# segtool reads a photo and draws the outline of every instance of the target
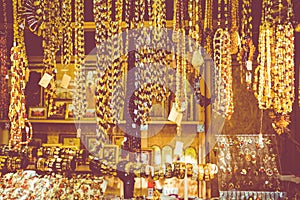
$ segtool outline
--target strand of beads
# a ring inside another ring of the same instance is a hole
[[[72,33],[72,28],[71,24],[72,18],[72,9],[71,0],[64,0],[62,3],[63,11],[62,9],[61,18],[62,21],[61,21],[59,29],[59,35],[61,38],[61,44],[62,60],[61,62],[63,66],[63,68],[68,68],[70,64],[71,60],[71,57],[73,53]]]
[[[212,40],[213,28],[212,17],[213,7],[212,9],[213,1],[211,0],[207,0],[205,6],[205,10],[204,27],[204,47],[208,55],[212,56],[213,52],[212,51]]]
[[[255,95],[258,100],[259,109],[273,109],[275,113],[271,115],[273,122],[272,126],[279,135],[290,130],[287,127],[290,122],[288,114],[292,111],[292,105],[294,101],[294,36],[293,34],[294,30],[288,18],[282,22],[280,16],[278,21],[272,18],[272,2],[264,1],[263,4],[263,8],[262,23],[260,27],[259,44],[259,55],[258,59],[259,65],[256,70],[255,85],[254,84]],[[281,1],[279,1],[279,7],[282,8]]]
[[[44,66],[44,74],[46,73],[53,77],[45,90],[44,93],[45,104],[48,108],[48,117],[53,116],[51,115],[55,114],[54,100],[56,89],[56,82],[55,84],[57,70],[56,67],[56,54],[59,49],[61,40],[59,40],[59,33],[58,29],[61,25],[60,26],[61,21],[60,16],[60,2],[57,0],[52,1],[43,1],[41,5],[45,13],[43,16],[43,19],[45,24],[45,28],[42,33],[43,39],[42,46],[44,50],[44,56],[43,60]]]
[[[255,47],[253,43],[252,36],[252,10],[251,8],[252,4],[252,0],[243,0],[242,8],[242,45],[240,49],[240,52],[237,59],[240,61],[240,71],[241,83],[245,82],[248,90],[252,89],[252,66],[253,56],[256,48]]]
[[[32,127],[27,117],[26,109],[25,104],[25,90],[26,82],[25,77],[28,64],[27,59],[25,46],[24,39],[24,23],[18,15],[18,11],[22,5],[17,0],[13,0],[13,20],[14,42],[13,46],[11,50],[11,59],[12,63],[11,72],[11,83],[10,100],[9,111],[8,116],[11,123],[10,129],[10,133],[9,148],[14,149],[19,149],[23,145],[27,145],[30,141],[32,137]],[[26,139],[23,139],[23,128],[25,131],[25,135]]]
[[[272,56],[271,49],[271,44],[274,44],[274,29],[271,25],[268,14],[268,6],[269,8],[268,2],[264,1],[263,1],[263,9],[262,22],[260,26],[259,41],[259,49],[258,47],[259,54],[258,59],[259,67],[258,65],[259,71],[259,77],[258,84],[255,85],[259,87],[258,88],[254,88],[256,92],[255,93],[256,96],[258,100],[258,105],[260,109],[267,109],[271,108],[271,71],[272,61],[271,54]]]
[[[274,78],[272,83],[273,85],[272,89],[274,94],[272,103],[274,111],[284,115],[291,112],[295,94],[294,93],[294,29],[292,25],[289,21],[283,23],[282,24],[280,20],[276,28],[276,39],[275,46],[276,44],[275,53],[275,66],[271,70],[271,74],[272,72]]]
[[[96,106],[97,134],[97,138],[98,146],[101,147],[105,143],[107,139],[108,131],[110,127],[109,123],[111,118],[110,116],[111,114],[109,105],[108,105],[110,93],[108,91],[110,86],[108,85],[110,61],[111,57],[106,55],[111,55],[112,46],[111,48],[111,42],[107,41],[108,37],[111,36],[111,29],[109,28],[111,20],[111,0],[94,0],[94,17],[96,25],[96,31],[95,35],[97,51],[97,75],[98,73],[97,87],[95,92],[96,96]],[[108,42],[106,46],[102,44]]]
[[[75,48],[74,55],[74,69],[75,81],[74,79],[76,89],[75,93],[75,97],[73,97],[73,104],[75,108],[74,110],[74,114],[76,118],[80,120],[85,112],[87,107],[86,96],[85,77],[83,73],[84,65],[85,52],[84,47],[84,13],[83,15],[84,7],[84,1],[82,0],[75,0],[75,7],[74,11],[75,17],[74,16],[75,23],[75,27],[74,32],[75,36],[74,47]]]
[[[238,53],[239,49],[239,39],[240,41],[238,30],[238,23],[237,16],[239,16],[239,9],[238,11],[239,5],[239,1],[237,0],[232,0],[231,5],[232,3],[231,12],[231,31],[230,29],[231,35],[231,54],[235,54]]]
[[[113,24],[112,36],[113,46],[113,67],[111,72],[112,74],[112,83],[111,83],[113,87],[112,93],[112,97],[110,100],[110,106],[112,115],[112,121],[113,125],[115,125],[119,122],[121,118],[120,113],[124,103],[123,82],[122,78],[123,78],[122,74],[124,74],[124,66],[122,55],[123,44],[123,40],[119,37],[121,33],[122,35],[122,30],[121,28],[122,24],[123,0],[119,0],[117,1],[116,2],[116,18]],[[118,34],[118,37],[114,36],[114,35]]]
[[[230,49],[230,34],[228,30],[228,15],[226,5],[224,10],[225,16],[225,23],[226,29],[221,28],[221,5],[222,1],[220,0],[218,2],[218,25],[219,27],[216,32],[214,38],[213,42],[214,50],[214,60],[216,64],[215,69],[216,78],[215,85],[215,90],[216,98],[213,104],[213,109],[227,119],[230,119],[234,110],[233,100],[232,81],[232,63]],[[227,5],[227,0],[225,0],[223,4]]]
[[[7,63],[8,59],[7,54],[7,18],[6,5],[6,1],[2,0],[2,6],[3,20],[4,30],[2,34],[0,31],[0,87],[1,91],[0,102],[0,118],[4,118],[7,114],[8,110],[8,105],[7,107],[8,101],[8,82]]]

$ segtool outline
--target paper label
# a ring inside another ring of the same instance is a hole
[[[71,76],[70,76],[66,74],[64,74],[61,82],[61,87],[65,89],[67,89],[71,80]]]
[[[173,194],[174,195],[178,194],[178,188],[163,188],[163,194],[166,195],[172,195]]]
[[[246,61],[246,66],[247,70],[251,71],[252,69],[252,61]]]
[[[182,120],[183,114],[178,112],[174,106],[173,106],[170,113],[168,117],[168,120],[174,122],[178,125],[180,125]]]
[[[43,88],[47,88],[47,86],[48,86],[50,82],[53,77],[47,73],[45,73],[39,82],[39,85],[43,87]]]

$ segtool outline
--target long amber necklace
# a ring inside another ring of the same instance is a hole
[[[214,48],[214,60],[216,64],[215,69],[216,80],[215,83],[215,90],[216,98],[213,104],[213,109],[218,113],[225,117],[226,119],[230,119],[233,113],[234,109],[233,101],[232,80],[232,62],[230,50],[230,34],[228,30],[228,17],[227,0],[224,1],[225,6],[224,10],[225,16],[225,29],[221,28],[221,5],[222,1],[218,0],[218,28],[214,36],[213,44]]]
[[[108,45],[100,45],[107,41],[110,34],[110,30],[109,25],[111,21],[111,1],[104,1],[94,0],[94,17],[96,25],[96,31],[95,35],[97,51],[97,70],[98,78],[96,90],[96,109],[97,131],[98,145],[103,145],[107,140],[108,133],[110,126],[110,122],[111,116],[110,109],[108,103],[109,96],[108,89],[109,85],[107,85],[109,76],[108,78],[109,62],[109,56],[104,56],[108,54],[106,53],[111,53],[111,46],[110,48],[111,43],[108,43]]]
[[[10,130],[10,134],[9,147],[12,149],[19,149],[23,145],[27,145],[31,141],[32,135],[32,128],[31,124],[27,118],[25,103],[25,89],[26,83],[25,76],[28,65],[25,46],[24,37],[24,29],[25,25],[18,14],[21,6],[21,3],[15,0],[13,2],[13,22],[14,39],[13,46],[11,50],[11,59],[12,63],[11,72],[11,83],[10,100],[9,111],[8,116],[11,123]],[[26,140],[23,139],[23,130],[25,130],[25,134]]]
[[[240,71],[241,83],[246,83],[247,89],[251,90],[252,86],[252,66],[253,56],[256,48],[255,47],[253,43],[252,36],[252,10],[251,8],[252,4],[252,0],[243,0],[242,8],[242,43],[238,59],[240,62]]]
[[[58,0],[52,1],[43,1],[42,6],[44,9],[45,15],[43,15],[45,26],[43,30],[42,37],[43,35],[43,41],[42,45],[44,49],[44,57],[43,61],[44,65],[44,73],[49,74],[52,78],[49,84],[45,89],[44,94],[45,98],[45,104],[48,108],[48,117],[53,116],[51,115],[55,114],[54,100],[56,89],[56,82],[55,84],[57,70],[56,67],[56,54],[59,50],[61,40],[59,40],[59,29],[61,20],[60,17],[60,4]]]
[[[76,0],[75,3],[75,7],[74,12],[75,16],[74,18],[75,22],[74,33],[75,34],[74,47],[75,51],[74,52],[74,67],[75,71],[74,72],[75,78],[74,80],[76,89],[75,96],[74,98],[73,96],[74,113],[78,120],[80,120],[83,116],[86,110],[87,105],[86,98],[85,75],[84,77],[83,71],[85,67],[84,64],[85,53],[84,46],[84,12],[83,14],[84,8],[84,1],[82,0]]]
[[[4,30],[2,34],[0,31],[0,87],[1,91],[0,102],[0,118],[4,118],[7,114],[8,110],[8,82],[7,63],[8,59],[7,54],[8,54],[7,49],[7,20],[6,1],[2,0],[2,6],[3,20]]]
[[[237,0],[232,0],[231,3],[232,7],[231,5],[231,28],[230,32],[231,36],[231,54],[235,54],[238,53],[239,49],[239,45],[240,41],[238,30],[238,21],[237,16],[239,16],[239,1]]]
[[[205,8],[204,25],[204,32],[203,37],[204,35],[203,43],[204,41],[204,47],[206,51],[206,53],[212,57],[213,52],[212,51],[212,43],[213,25],[212,15],[213,9],[213,0],[206,0],[205,4]]]
[[[259,52],[258,61],[259,65],[256,70],[254,88],[258,103],[260,109],[274,109],[273,123],[272,126],[279,135],[288,130],[287,127],[290,123],[289,114],[292,110],[292,106],[295,97],[294,94],[294,29],[288,17],[287,19],[282,21],[279,16],[279,20],[273,19],[271,14],[272,2],[264,0],[263,3],[263,8],[262,23],[260,27],[259,44]],[[282,8],[282,2],[279,0],[279,7]]]

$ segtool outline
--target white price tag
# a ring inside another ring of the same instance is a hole
[[[71,80],[71,76],[70,76],[66,74],[64,74],[61,82],[61,87],[65,89],[67,89]]]
[[[252,69],[252,61],[246,61],[246,66],[247,70],[251,71]]]
[[[48,86],[50,82],[53,77],[54,76],[52,76],[47,73],[45,73],[39,82],[39,85],[45,88],[47,88],[47,86]]]
[[[168,120],[174,122],[178,125],[180,125],[182,120],[183,114],[177,111],[175,107],[173,106],[170,113],[168,117]]]

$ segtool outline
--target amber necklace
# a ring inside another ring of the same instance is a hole
[[[75,97],[73,97],[73,104],[75,108],[74,113],[78,120],[80,120],[85,112],[87,107],[86,96],[85,77],[83,73],[84,65],[85,52],[84,47],[84,13],[83,15],[84,7],[84,1],[82,0],[76,0],[75,3],[75,7],[74,11],[75,17],[74,19],[75,21],[74,36],[75,34],[74,49],[75,49],[74,54],[74,67],[75,71],[74,72],[75,78],[74,80],[76,89],[75,93]]]
[[[7,54],[7,18],[6,5],[6,1],[4,0],[2,2],[2,6],[3,20],[4,30],[2,34],[0,31],[0,84],[1,88],[0,105],[0,118],[4,118],[7,114],[8,110],[8,105],[7,107],[8,101],[8,83],[7,64],[8,59]]]
[[[234,110],[233,102],[232,79],[232,62],[230,50],[230,35],[228,29],[228,17],[227,0],[224,1],[225,6],[224,9],[225,25],[225,29],[221,28],[221,6],[222,0],[218,0],[218,28],[214,36],[213,44],[214,48],[214,61],[216,62],[215,71],[216,79],[215,84],[216,94],[216,98],[213,105],[213,109],[227,119],[230,119],[232,114]]]
[[[11,84],[9,112],[8,115],[11,124],[10,127],[10,133],[9,148],[14,149],[19,149],[23,145],[27,145],[31,141],[32,135],[32,128],[31,124],[27,118],[25,103],[25,89],[26,83],[25,76],[28,65],[26,52],[24,38],[24,29],[25,25],[18,14],[21,6],[21,3],[15,0],[13,2],[13,23],[14,39],[13,46],[11,50],[11,59],[12,63],[11,72]],[[25,130],[26,140],[23,139],[23,130]]]
[[[212,58],[212,41],[213,27],[212,16],[213,8],[212,10],[213,2],[212,0],[207,0],[205,3],[205,10],[204,27],[204,37],[203,41],[204,43],[204,47],[208,55],[210,55]]]

